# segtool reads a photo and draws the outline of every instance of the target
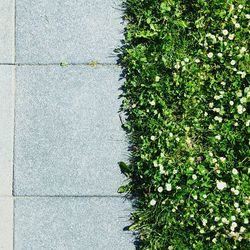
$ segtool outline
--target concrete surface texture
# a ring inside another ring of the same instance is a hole
[[[120,78],[121,70],[116,64],[117,58],[113,50],[119,46],[123,35],[121,0],[1,0],[0,6],[0,159],[0,250],[135,250],[133,234],[124,230],[130,223],[131,203],[116,192],[124,180],[117,163],[128,158],[126,134],[122,131],[118,112],[121,101],[120,97],[122,81]]]
[[[13,148],[14,126],[14,84],[15,71],[14,66],[6,65],[0,65],[0,126],[0,196],[12,196],[12,189],[13,167]]]
[[[94,68],[89,66],[71,66],[64,68],[57,66],[22,66],[17,68],[16,77],[16,98],[15,163],[14,191],[16,195],[117,195],[117,188],[122,181],[122,176],[117,165],[118,160],[125,159],[127,152],[127,146],[118,113],[120,102],[118,98],[120,93],[118,89],[120,87],[119,78],[120,68],[113,66],[99,66]]]
[[[130,204],[119,198],[110,198],[106,197],[104,198],[30,198],[26,199],[20,198],[16,199],[15,212],[16,219],[15,222],[15,232],[16,230],[15,242],[16,250],[38,249],[69,250],[73,249],[110,250],[134,250],[131,235],[122,230],[127,224],[127,220],[130,210]]]
[[[14,36],[15,30],[15,0],[1,0],[0,3],[0,56],[0,63],[4,63],[8,64],[10,63],[14,63],[15,59],[15,46],[14,48],[15,40],[15,34]]]
[[[13,223],[13,198],[11,197],[0,197],[0,213],[1,217],[0,222],[0,249],[3,250],[9,250],[13,249],[13,228],[14,230]]]
[[[16,57],[18,63],[56,63],[65,60],[72,63],[86,63],[91,60],[95,60],[102,63],[115,63],[116,59],[115,54],[113,51],[119,44],[122,37],[121,12],[121,1],[117,0],[46,0],[16,0],[16,20],[17,18],[16,27]]]

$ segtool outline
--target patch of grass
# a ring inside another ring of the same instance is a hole
[[[126,163],[120,163],[121,170],[129,178],[129,183],[118,190],[132,194],[137,198],[137,210],[132,214],[133,224],[130,229],[140,231],[140,249],[146,250],[185,249],[250,249],[249,207],[250,199],[250,146],[250,104],[250,88],[249,84],[250,62],[249,50],[250,2],[243,0],[194,0],[190,1],[178,0],[124,0],[125,19],[128,21],[121,60],[126,80],[123,87],[123,99],[122,110],[128,115],[124,126],[129,136],[132,147],[130,161]]]
[[[91,67],[95,67],[93,68],[97,67],[98,63],[97,61],[93,60],[91,61],[87,64]]]
[[[60,66],[64,68],[69,67],[69,63],[65,61],[62,61],[60,64]]]

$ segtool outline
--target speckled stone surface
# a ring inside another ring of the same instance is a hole
[[[133,236],[122,229],[132,223],[129,220],[129,213],[131,209],[130,203],[124,201],[120,198],[25,198],[27,199],[19,198],[15,200],[15,250],[135,250],[133,242]]]
[[[13,148],[14,126],[14,88],[15,70],[14,66],[4,65],[0,65],[0,196],[12,196],[13,162]]]
[[[0,250],[12,250],[13,248],[13,201],[12,197],[1,197],[0,195]]]
[[[15,0],[0,0],[0,63],[14,63],[15,53],[14,45],[15,41],[14,37],[15,29],[14,22],[15,24]]]
[[[16,33],[16,59],[18,63],[55,63],[63,61],[67,61],[71,63],[85,63],[94,60],[103,63],[113,63],[117,61],[113,50],[120,45],[123,31],[122,21],[121,0],[27,0],[16,0],[16,18],[17,22]]]
[[[65,68],[58,66],[18,66],[16,73],[16,101],[14,169],[14,195],[117,195],[117,189],[125,178],[120,172],[117,162],[127,158],[127,144],[125,134],[121,127],[118,111],[121,102],[118,98],[121,93],[119,89],[121,84],[119,80],[120,68],[116,66],[99,66],[95,68],[88,66],[72,66]]]

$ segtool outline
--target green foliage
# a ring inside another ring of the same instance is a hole
[[[91,61],[87,64],[91,67],[95,68],[98,64],[98,62],[94,60]]]
[[[129,176],[129,172],[130,172],[129,166],[125,163],[123,162],[119,162],[120,169],[123,174],[127,176]]]
[[[68,67],[70,65],[65,61],[64,61],[60,63],[60,66],[64,68]]]
[[[137,210],[132,214],[133,224],[130,229],[140,231],[140,248],[144,250],[187,249],[215,250],[229,249],[250,249],[249,207],[250,199],[250,139],[250,88],[249,84],[250,62],[249,46],[250,2],[237,0],[124,0],[125,18],[127,22],[125,45],[122,49],[121,63],[124,69],[126,79],[124,86],[122,110],[128,114],[124,126],[129,136],[132,147],[130,163],[120,163],[121,169],[129,179],[129,184],[120,188],[119,192],[128,192],[137,195]]]

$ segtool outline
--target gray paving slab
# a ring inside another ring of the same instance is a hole
[[[0,224],[0,250],[12,250],[13,248],[13,198],[11,197],[1,197],[0,195],[0,217],[1,215]]]
[[[54,63],[63,61],[67,61],[73,63],[85,63],[94,60],[103,63],[114,63],[116,60],[115,54],[113,50],[120,45],[120,40],[122,37],[123,27],[121,23],[121,0],[52,0],[16,0],[16,17],[17,21],[16,32],[16,59],[18,63]]]
[[[15,0],[1,0],[0,3],[0,63],[14,63],[15,57],[14,47],[15,41],[14,37],[15,29],[14,25],[15,21]]]
[[[15,250],[135,250],[132,234],[123,230],[127,226],[131,224],[129,221],[129,213],[131,210],[131,205],[127,200],[126,202],[120,198],[17,198],[15,202]]]
[[[12,196],[13,168],[13,148],[14,126],[14,90],[15,70],[14,66],[0,65],[0,196]]]
[[[121,93],[119,80],[120,68],[116,66],[99,66],[95,68],[87,66],[74,66],[66,68],[58,66],[18,66],[16,73],[16,99],[14,173],[14,195],[117,195],[117,189],[124,179],[119,170],[117,162],[123,159],[127,159],[127,144],[124,131],[122,130],[118,112],[120,104],[119,94]]]

